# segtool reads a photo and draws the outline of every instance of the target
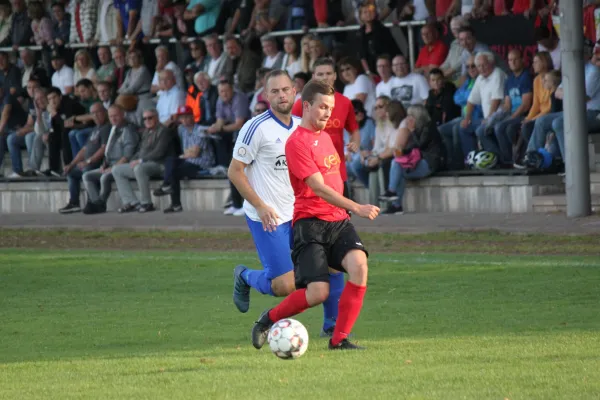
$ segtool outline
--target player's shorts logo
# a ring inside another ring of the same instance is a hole
[[[279,155],[276,159],[274,169],[277,171],[287,171],[288,169],[287,160],[285,155]]]
[[[337,152],[335,153],[324,157],[324,164],[327,169],[331,169],[331,168],[339,165],[341,161],[339,156]]]

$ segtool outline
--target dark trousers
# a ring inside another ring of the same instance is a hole
[[[165,163],[164,182],[165,186],[171,185],[172,191],[170,196],[172,205],[181,205],[181,191],[180,180],[186,178],[193,178],[197,177],[202,168],[199,166],[178,157],[169,157]]]
[[[228,168],[232,158],[232,154],[234,145],[233,138],[233,133],[228,133],[222,132],[215,135],[211,138],[214,146],[217,166],[222,166]]]
[[[62,161],[63,165],[69,164],[73,159],[72,151],[68,135],[69,131],[67,128],[61,131],[54,131],[49,134],[48,143],[49,169],[56,172],[62,171],[61,158],[61,150],[62,152]]]

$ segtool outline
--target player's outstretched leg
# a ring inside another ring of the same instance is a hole
[[[348,341],[347,337],[351,331],[361,311],[366,290],[368,270],[366,253],[362,250],[354,249],[347,253],[342,262],[342,266],[348,272],[349,278],[342,293],[339,303],[339,312],[338,319],[335,326],[333,335],[329,343],[329,349],[334,350],[364,349]]]
[[[329,284],[330,282],[329,296],[325,302],[323,303],[324,319],[322,330],[320,334],[321,337],[332,337],[338,314],[338,308],[340,297],[344,289],[344,275],[341,271],[336,273],[329,273]]]
[[[240,312],[245,313],[249,310],[250,297],[250,286],[244,278],[243,274],[248,271],[247,267],[241,265],[237,265],[234,270],[234,278],[233,301]]]

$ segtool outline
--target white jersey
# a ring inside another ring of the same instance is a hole
[[[274,209],[280,217],[279,224],[287,222],[292,220],[295,196],[290,182],[285,152],[285,145],[290,135],[294,132],[301,122],[300,118],[293,116],[289,126],[284,125],[271,111],[268,110],[246,122],[239,132],[233,152],[233,158],[248,165],[245,170],[246,175],[252,188],[263,201]],[[253,221],[260,221],[257,211],[246,199],[243,206],[246,215]]]

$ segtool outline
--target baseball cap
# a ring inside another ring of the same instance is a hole
[[[177,112],[177,116],[188,115],[193,115],[193,110],[188,106],[182,106],[178,108]]]

